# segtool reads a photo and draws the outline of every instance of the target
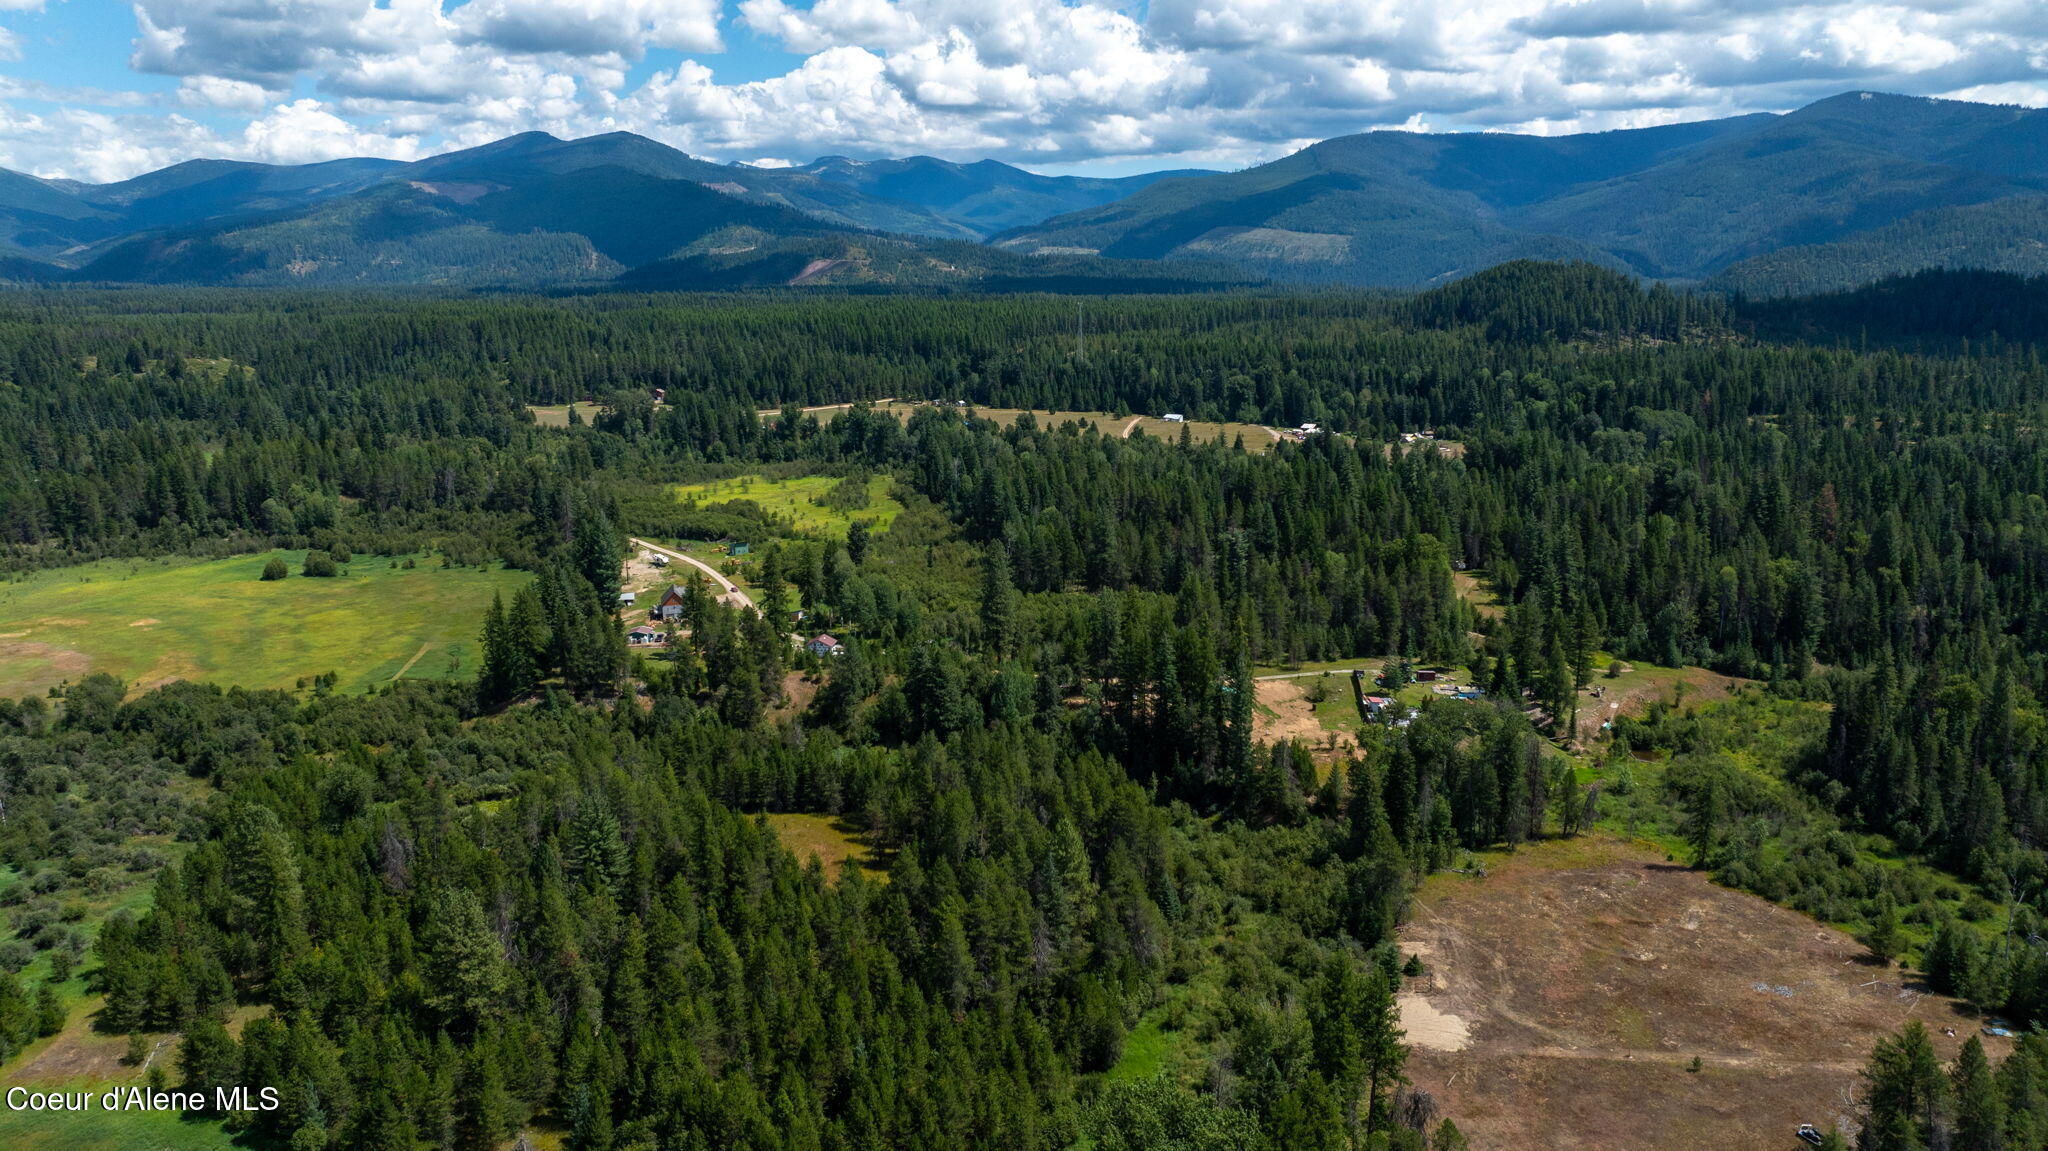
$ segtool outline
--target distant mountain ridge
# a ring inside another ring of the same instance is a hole
[[[1329,140],[1269,164],[1192,183],[1164,180],[1121,201],[1010,230],[994,242],[1018,250],[1094,251],[1111,256],[1224,258],[1274,277],[1402,287],[1438,282],[1518,258],[1580,258],[1659,280],[1711,282],[1726,273],[1751,291],[1830,288],[1945,262],[1941,246],[1970,248],[1972,216],[2023,219],[2048,203],[2048,111],[1851,92],[1790,113],[1563,137],[1378,132]],[[1970,256],[2016,271],[2048,271],[2048,255],[2022,233],[1970,251]],[[1828,246],[1861,243],[1853,252]]]
[[[1648,279],[1737,290],[1753,295],[1837,290],[1924,268],[1984,268],[2026,274],[2048,273],[2048,111],[1852,92],[1791,112],[1569,136],[1381,131],[1326,140],[1281,159],[1235,172],[1165,171],[1115,178],[1040,175],[994,161],[823,158],[783,169],[714,163],[629,132],[569,140],[532,132],[410,163],[356,158],[298,167],[199,159],[109,185],[50,180],[0,170],[0,280],[231,284],[440,285],[513,289],[614,283],[653,286],[768,284],[906,286],[1054,283],[1159,285],[1256,281],[1426,287],[1519,259],[1583,261]]]
[[[694,261],[713,261],[705,273],[722,284],[772,282],[772,270],[794,263],[803,283],[959,284],[1030,279],[1032,259],[987,248],[950,246],[943,256],[916,256],[931,241],[978,241],[997,228],[1116,198],[1150,182],[1148,177],[1105,179],[1042,176],[992,161],[966,165],[923,157],[860,164],[839,157],[785,170],[712,163],[635,134],[615,133],[567,141],[536,131],[410,163],[362,159],[294,167],[201,159],[106,186],[47,180],[0,170],[0,279],[154,283],[521,287],[602,283],[642,266],[659,265],[634,282],[685,283]],[[1043,270],[1056,278],[1161,284],[1159,269],[1086,266],[1090,261],[1067,259]],[[1174,280],[1214,280],[1213,271],[1176,265],[1165,272]]]
[[[963,165],[924,156],[866,161],[835,157],[823,157],[805,166],[785,170],[795,176],[847,187],[878,198],[927,206],[983,236],[1118,200],[1164,179],[1216,175],[1200,170],[1169,170],[1115,178],[1040,175],[989,159]]]

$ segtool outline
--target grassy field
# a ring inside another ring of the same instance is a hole
[[[1301,673],[1349,673],[1352,669],[1363,668],[1377,674],[1386,661],[1380,657],[1357,657],[1348,659],[1325,661],[1306,661],[1291,663],[1264,665],[1255,665],[1252,670],[1255,678],[1266,678],[1284,675],[1292,675],[1305,679],[1310,677]]]
[[[343,690],[362,689],[403,676],[424,679],[464,677],[475,673],[478,623],[494,590],[509,594],[531,577],[520,571],[441,568],[439,559],[419,559],[410,571],[391,558],[358,556],[341,577],[320,580],[299,575],[303,552],[275,552],[214,561],[172,559],[107,561],[44,572],[0,584],[0,696],[23,696],[95,672],[108,672],[140,690],[179,678],[253,687],[291,689],[300,678],[336,670]],[[284,581],[264,582],[257,577],[272,556],[284,558],[293,574]]]
[[[96,1108],[85,1112],[37,1112],[0,1110],[0,1145],[15,1151],[225,1151],[238,1146],[217,1120],[186,1119],[176,1112],[105,1112]],[[65,1090],[84,1090],[93,1084],[75,1083],[62,1085]],[[104,1091],[114,1084],[99,1087]]]
[[[841,818],[822,814],[776,813],[763,816],[785,847],[802,861],[814,857],[820,860],[828,877],[836,879],[841,875],[844,864],[851,862],[871,879],[886,879],[886,863],[879,853],[853,828]]]
[[[1028,410],[1040,428],[1051,428],[1076,422],[1110,436],[1124,436],[1141,431],[1146,435],[1177,441],[1184,426],[1196,442],[1205,443],[1221,438],[1227,445],[1241,437],[1247,451],[1268,452],[1280,439],[1263,425],[1242,423],[1201,421],[1171,422],[1153,416],[1121,415],[1099,411],[1036,410],[988,407],[971,407],[973,414],[1007,428]],[[910,402],[891,402],[874,405],[875,410],[906,421],[925,404]],[[849,404],[808,410],[810,415],[825,424],[848,410]],[[780,414],[775,411],[763,411],[764,419]]]
[[[540,405],[528,405],[527,409],[531,414],[537,426],[552,428],[567,428],[569,424],[569,410],[575,408],[586,425],[593,422],[598,414],[605,410],[602,405],[584,402],[572,404]],[[667,405],[658,403],[654,405],[657,412],[666,411]]]
[[[572,407],[577,408],[585,423],[589,423],[599,410],[598,405],[588,404],[561,404],[557,405],[529,405],[528,409],[534,419],[535,424],[542,427],[565,428],[569,426],[569,411]]]
[[[843,509],[826,506],[821,500],[841,482],[837,477],[815,476],[773,480],[754,474],[676,487],[679,501],[712,504],[736,500],[751,500],[772,515],[784,518],[799,532],[842,536],[855,520],[867,520],[875,531],[886,531],[903,508],[890,494],[892,480],[886,475],[872,476],[868,483],[868,506],[856,509]]]
[[[1472,605],[1479,616],[1488,619],[1499,619],[1506,613],[1498,593],[1487,580],[1486,573],[1482,570],[1454,571],[1452,576],[1454,588],[1459,596]]]
[[[1179,1063],[1185,1058],[1191,1038],[1185,1030],[1170,1030],[1165,1027],[1167,1008],[1155,1008],[1145,1014],[1126,1037],[1122,1053],[1117,1063],[1104,1073],[1105,1080],[1111,1082],[1148,1080],[1164,1072],[1177,1072]]]
[[[0,1147],[25,1151],[222,1151],[235,1145],[217,1121],[187,1120],[175,1112],[108,1112],[96,1106],[85,1112],[18,1111],[0,1107]],[[95,1031],[91,1023],[101,1004],[99,995],[72,1000],[65,1026],[57,1035],[33,1042],[0,1073],[0,1091],[18,1086],[31,1091],[101,1091],[146,1085],[146,1069],[121,1062],[127,1048],[127,1036]],[[177,1084],[175,1034],[148,1035],[154,1050],[152,1062],[164,1065],[170,1084]]]

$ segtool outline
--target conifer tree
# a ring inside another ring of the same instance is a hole
[[[984,554],[981,599],[981,621],[988,650],[1000,657],[1009,655],[1015,647],[1015,624],[1017,592],[1012,582],[1008,551],[1001,542],[991,544]]]
[[[1867,1118],[1858,1141],[1858,1151],[1920,1151],[1928,1146],[1929,1136],[1950,1103],[1950,1082],[1942,1071],[1925,1026],[1915,1019],[1896,1035],[1879,1041],[1863,1074]]]
[[[2006,1151],[2006,1129],[2003,1099],[1979,1038],[1973,1034],[1963,1044],[1951,1073],[1951,1088],[1955,1101],[1954,1151]]]

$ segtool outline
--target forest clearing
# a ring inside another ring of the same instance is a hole
[[[1184,427],[1191,439],[1200,444],[1220,439],[1227,444],[1241,440],[1247,451],[1266,452],[1283,439],[1284,433],[1261,424],[1194,420],[1170,421],[1157,416],[1120,414],[1103,411],[1080,411],[974,406],[956,409],[941,403],[944,408],[966,412],[1006,429],[1028,414],[1040,429],[1055,429],[1072,422],[1094,429],[1107,437],[1128,438],[1140,432],[1151,437],[1178,440]],[[906,421],[918,411],[934,404],[905,401],[884,401],[873,405],[876,411]],[[851,408],[850,403],[805,409],[806,413],[825,424]],[[763,419],[780,415],[777,410],[762,411]]]
[[[766,514],[783,519],[797,532],[843,535],[855,520],[866,521],[876,532],[886,531],[903,507],[891,494],[893,482],[889,475],[868,475],[861,490],[845,490],[844,478],[820,475],[780,479],[751,474],[722,479],[675,486],[675,495],[681,502],[708,505],[744,500],[757,504]]]
[[[0,584],[0,696],[33,694],[96,672],[109,672],[139,692],[179,678],[255,688],[292,689],[300,679],[335,670],[342,690],[358,690],[397,678],[442,679],[474,675],[478,623],[494,592],[508,595],[529,578],[526,573],[499,568],[443,568],[436,558],[362,556],[334,578],[302,576],[304,551],[276,551],[219,560],[109,560],[37,573]],[[259,578],[271,560],[282,560],[289,574],[282,581]]]
[[[801,862],[818,859],[828,879],[837,883],[843,876],[849,863],[871,881],[887,882],[887,857],[871,843],[868,836],[842,817],[820,814],[794,813],[770,813],[762,817],[787,849]]]
[[[145,1036],[146,1062],[129,1064],[127,1036],[95,1030],[92,1020],[103,1000],[95,994],[73,1003],[62,1032],[31,1044],[0,1078],[0,1091],[20,1087],[30,1091],[99,1092],[147,1085],[149,1069],[159,1064],[174,1083],[178,1043],[175,1032]],[[236,1145],[231,1134],[214,1123],[190,1121],[177,1111],[108,1112],[97,1107],[85,1112],[37,1112],[0,1108],[0,1146],[25,1151],[224,1151]]]
[[[1879,966],[1852,936],[1756,897],[1729,889],[1645,846],[1604,835],[1549,841],[1484,856],[1485,877],[1442,873],[1425,881],[1401,935],[1402,951],[1422,956],[1428,974],[1407,980],[1401,1007],[1413,1049],[1408,1075],[1452,1114],[1477,1146],[1582,1151],[1701,1151],[1791,1144],[1799,1123],[1849,1125],[1859,1074],[1874,1043],[1914,1018],[1928,1025],[1945,1060],[1983,1021],[1950,998],[1933,995],[1901,969]],[[1462,1048],[1443,1041],[1442,1017],[1456,1019],[1469,1035]],[[1987,1052],[2001,1056],[2009,1043],[1986,1038]]]

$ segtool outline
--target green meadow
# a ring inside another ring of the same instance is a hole
[[[219,1122],[170,1111],[108,1111],[100,1107],[98,1096],[110,1090],[148,1086],[146,1069],[124,1063],[127,1036],[95,1030],[92,1023],[102,1001],[96,994],[71,1000],[66,1025],[56,1036],[35,1040],[0,1072],[0,1091],[18,1087],[28,1092],[92,1092],[93,1108],[78,1112],[0,1108],[0,1147],[25,1151],[225,1151],[237,1144]],[[174,1088],[179,1082],[176,1034],[154,1033],[144,1037],[152,1049],[151,1062],[164,1068],[166,1082]]]
[[[476,671],[479,623],[494,591],[509,594],[531,577],[518,571],[441,567],[439,558],[413,556],[416,566],[407,570],[400,558],[359,555],[334,579],[301,576],[302,551],[280,551],[213,561],[183,559],[109,560],[0,582],[0,697],[30,694],[101,671],[142,689],[178,678],[252,687],[291,689],[301,679],[334,670],[342,690],[359,690],[400,678],[465,678]],[[291,574],[285,581],[263,582],[258,576],[272,557],[285,559]]]
[[[783,518],[798,532],[842,535],[855,520],[867,520],[876,531],[886,530],[903,508],[890,494],[893,481],[886,475],[874,475],[867,482],[867,506],[858,508],[832,507],[826,497],[842,482],[838,477],[810,476],[776,480],[758,475],[746,475],[726,479],[677,486],[675,490],[678,500],[708,505],[738,500],[751,500],[772,516]]]
[[[185,1119],[177,1112],[106,1112],[96,1109],[84,1112],[41,1112],[0,1110],[0,1146],[27,1151],[58,1149],[65,1151],[228,1151],[238,1145],[217,1120]],[[60,1086],[37,1086],[36,1090],[81,1090],[91,1086],[103,1091],[114,1085],[74,1081]],[[169,1081],[178,1082],[174,1073]]]

